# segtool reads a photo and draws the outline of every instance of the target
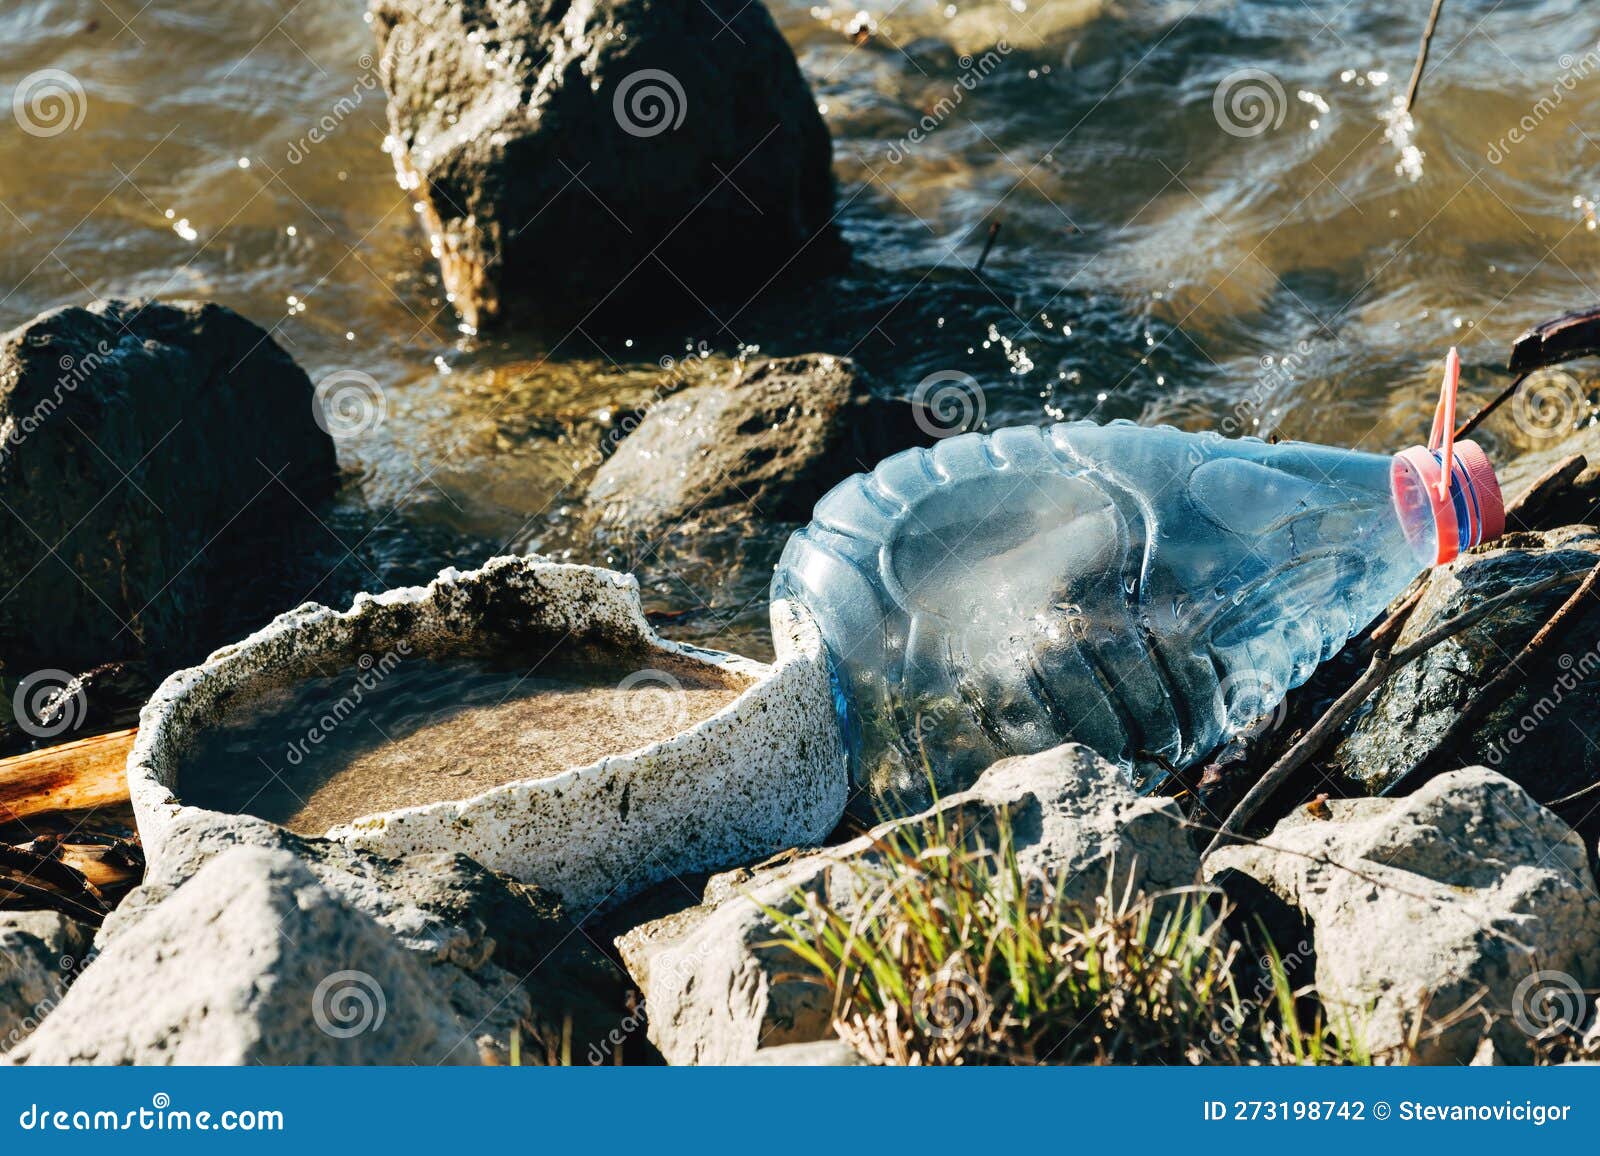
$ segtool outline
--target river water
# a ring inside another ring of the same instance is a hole
[[[219,300],[268,327],[314,378],[356,369],[380,384],[383,413],[339,446],[347,482],[318,525],[273,548],[293,560],[262,574],[277,606],[406,584],[513,549],[642,567],[649,608],[672,615],[665,632],[758,655],[767,653],[763,565],[783,528],[642,560],[600,549],[571,532],[571,514],[606,419],[646,397],[663,372],[713,373],[739,353],[850,352],[892,393],[910,395],[930,374],[967,375],[969,406],[991,426],[1094,415],[1393,449],[1424,437],[1445,348],[1463,347],[1467,404],[1496,390],[1509,341],[1525,326],[1600,298],[1600,235],[1591,198],[1599,199],[1600,5],[1574,0],[1447,0],[1412,126],[1385,115],[1408,78],[1427,4],[1335,0],[1038,0],[828,9],[784,1],[773,6],[834,132],[842,226],[855,266],[799,300],[762,300],[713,328],[664,331],[644,317],[634,333],[475,337],[460,331],[384,149],[383,99],[359,0],[10,0],[0,7],[0,94],[51,81],[66,87],[66,112],[17,132],[15,116],[0,123],[0,330],[57,305],[136,294]],[[1502,454],[1589,419],[1586,380],[1557,379],[1535,407],[1493,422],[1485,437]],[[970,273],[994,221],[1002,226],[981,280]],[[753,551],[758,565],[730,566],[731,550]]]

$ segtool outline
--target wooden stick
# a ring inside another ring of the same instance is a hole
[[[0,824],[47,812],[62,812],[126,803],[129,799],[125,767],[137,731],[135,727],[22,754],[0,760]]]
[[[1544,513],[1544,508],[1562,491],[1571,486],[1587,467],[1587,458],[1581,454],[1574,454],[1563,459],[1537,478],[1523,494],[1505,510],[1505,522],[1509,529],[1515,520],[1517,526],[1527,528],[1530,519],[1536,519]]]
[[[1443,0],[1434,0],[1421,42],[1419,52],[1409,84],[1405,104],[1407,113],[1412,109],[1426,65],[1437,23],[1442,8]]]
[[[973,273],[980,274],[998,237],[1001,227],[1001,222],[997,219],[990,225],[983,248],[977,261],[973,268]]]
[[[1517,377],[1498,394],[1467,419],[1454,433],[1455,440],[1460,440],[1470,435],[1474,430],[1506,401],[1513,396],[1530,375],[1525,373]]]

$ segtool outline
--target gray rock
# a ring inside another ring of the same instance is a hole
[[[1600,900],[1582,842],[1569,828],[1503,775],[1478,766],[1442,775],[1404,799],[1331,800],[1331,817],[1319,819],[1302,808],[1286,819],[1258,846],[1237,845],[1214,852],[1206,862],[1207,877],[1230,891],[1235,871],[1263,885],[1300,912],[1312,927],[1317,991],[1334,1015],[1378,1051],[1401,1047],[1410,1026],[1420,1019],[1428,1026],[1418,1044],[1418,1059],[1427,1063],[1468,1063],[1488,1038],[1500,1057],[1527,1060],[1531,1035],[1549,1012],[1536,999],[1542,980],[1561,988],[1569,998],[1600,983]],[[1435,1029],[1481,996],[1475,1007],[1443,1031]]]
[[[928,439],[917,430],[910,404],[874,398],[869,380],[850,360],[824,354],[765,361],[735,370],[722,382],[691,386],[650,406],[639,426],[597,471],[588,491],[588,502],[599,510],[600,523],[647,535],[708,514],[727,513],[747,525],[752,521],[807,521],[817,500],[835,484],[892,453]]]
[[[217,856],[155,911],[110,940],[42,1027],[12,1053],[14,1061],[36,1064],[463,1064],[479,1060],[471,1041],[474,1025],[452,1012],[446,992],[434,982],[425,964],[368,916],[341,902],[288,852],[239,847]]]
[[[1332,762],[1372,793],[1381,791],[1432,750],[1472,695],[1503,668],[1572,592],[1571,586],[1519,601],[1442,644],[1390,677],[1333,755]],[[1600,613],[1582,613],[1543,660],[1527,671],[1511,695],[1488,715],[1465,744],[1448,754],[1455,766],[1484,763],[1524,786],[1540,801],[1549,802],[1600,779]],[[1396,644],[1402,647],[1457,614],[1505,592],[1557,574],[1588,570],[1600,555],[1600,530],[1575,526],[1547,532],[1511,534],[1430,574],[1426,591]]]
[[[196,618],[223,594],[236,601],[239,592],[207,590],[219,565],[248,545],[249,531],[273,511],[309,518],[291,493],[308,502],[329,491],[337,475],[331,439],[315,424],[312,383],[265,331],[221,305],[102,301],[90,307],[52,310],[0,338],[0,584],[0,655],[14,678],[43,667],[82,671],[105,660],[174,653],[185,659],[198,644]]]
[[[1194,883],[1200,867],[1174,800],[1136,797],[1117,769],[1085,747],[1071,744],[1038,754],[1004,760],[989,768],[971,790],[942,799],[933,810],[880,827],[868,836],[776,866],[714,879],[706,890],[707,904],[637,928],[617,941],[626,965],[645,994],[650,1037],[671,1064],[743,1063],[760,1049],[829,1039],[832,995],[789,950],[774,941],[780,933],[765,909],[798,911],[798,894],[825,895],[839,910],[852,910],[875,894],[858,868],[875,862],[874,839],[940,818],[983,841],[1002,812],[1010,818],[1022,871],[1046,873],[1066,901],[1091,904],[1111,887],[1153,893]]]
[[[648,302],[651,312],[713,298],[743,300],[789,266],[833,247],[830,137],[790,49],[760,0],[588,0],[566,5],[533,0],[375,0],[372,5],[400,182],[418,193],[447,288],[468,324],[486,326],[518,302],[529,304],[547,320],[579,320],[595,309]]]
[[[176,819],[158,866],[107,920],[100,941],[108,945],[161,909],[179,889],[219,855],[240,846],[292,853],[338,900],[374,919],[420,960],[446,998],[446,1007],[473,1029],[462,1050],[506,1059],[513,1034],[520,1033],[523,1063],[545,1062],[560,1047],[565,1030],[576,1055],[590,1042],[604,1038],[627,1011],[627,978],[574,927],[555,896],[491,872],[464,856],[431,852],[386,861],[328,840],[303,838],[259,818],[190,811]]]
[[[0,1056],[8,1052],[28,1036],[59,1003],[92,952],[93,930],[56,912],[42,911],[24,912],[0,912]]]
[[[811,1043],[797,1043],[759,1049],[748,1062],[749,1066],[819,1067],[836,1067],[869,1066],[867,1061],[854,1049],[838,1040],[824,1040]]]

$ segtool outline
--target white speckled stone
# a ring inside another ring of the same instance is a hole
[[[773,608],[779,658],[775,665],[659,639],[644,618],[634,577],[605,569],[504,556],[471,573],[446,570],[430,585],[359,596],[347,612],[308,603],[164,682],[144,709],[128,769],[132,799],[146,854],[159,864],[166,832],[185,806],[175,793],[182,756],[192,735],[215,723],[235,695],[286,684],[407,642],[414,653],[438,658],[484,642],[577,638],[636,654],[642,648],[723,668],[753,681],[734,701],[675,736],[551,776],[502,785],[474,797],[374,814],[333,829],[328,836],[382,856],[434,850],[459,851],[495,870],[554,891],[570,904],[605,908],[673,874],[728,866],[820,840],[838,823],[846,802],[847,776],[819,634],[804,612],[782,601]]]

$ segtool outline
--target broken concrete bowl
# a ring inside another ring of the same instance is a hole
[[[658,638],[644,618],[634,577],[604,569],[503,556],[472,572],[443,571],[429,586],[358,595],[347,612],[309,603],[281,616],[262,630],[167,678],[144,709],[128,769],[132,800],[147,856],[159,863],[167,831],[187,806],[180,796],[186,758],[206,732],[265,696],[336,669],[365,669],[375,655],[396,650],[439,660],[493,649],[540,656],[567,645],[616,655],[637,666],[695,664],[738,690],[729,702],[667,738],[553,773],[543,770],[463,798],[380,811],[334,826],[328,837],[384,857],[423,851],[456,851],[524,882],[554,890],[570,903],[606,907],[672,875],[745,862],[825,837],[843,815],[848,784],[820,636],[805,612],[781,602],[776,612],[778,660],[772,665]]]

